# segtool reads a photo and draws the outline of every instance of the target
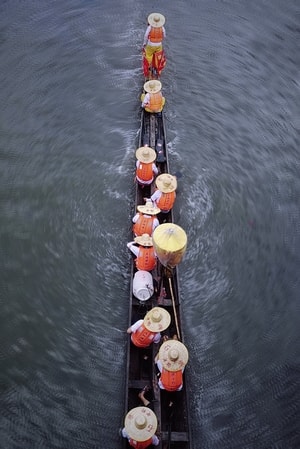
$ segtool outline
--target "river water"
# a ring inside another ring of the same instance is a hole
[[[140,52],[148,14],[156,10],[166,15],[167,38],[165,44],[168,62],[162,77],[171,170],[180,174],[174,220],[188,233],[188,249],[180,268],[185,337],[191,355],[188,369],[194,449],[296,449],[300,447],[299,289],[300,211],[299,143],[300,125],[300,5],[298,0],[212,0],[161,2],[91,0],[47,1],[2,0],[0,7],[1,92],[0,129],[0,307],[0,449],[114,449],[122,447],[118,430],[123,419],[129,263],[131,257],[127,249],[133,198],[134,155],[139,127],[139,96],[143,82]]]

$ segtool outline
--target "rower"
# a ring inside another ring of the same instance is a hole
[[[128,248],[136,257],[135,261],[136,267],[139,270],[147,271],[151,271],[155,268],[157,260],[156,254],[153,245],[152,237],[151,237],[146,233],[139,236],[135,237],[133,241],[127,243]],[[138,246],[135,245],[138,244]]]
[[[156,206],[160,208],[162,213],[168,213],[172,208],[174,204],[176,197],[177,180],[175,176],[167,173],[163,173],[158,176],[155,181],[156,189],[154,193],[152,194],[151,199]]]
[[[159,224],[159,220],[157,218],[157,214],[160,213],[160,209],[152,204],[152,202],[149,198],[145,205],[137,205],[137,212],[132,219],[133,224],[133,232],[136,236],[140,236],[146,232],[151,237],[153,232]]]
[[[153,182],[154,178],[158,173],[158,168],[154,162],[156,158],[156,154],[155,150],[147,146],[143,146],[136,150],[136,159],[137,157],[136,166],[136,180],[141,186],[149,185]]]
[[[160,441],[159,440],[155,433],[157,429],[157,418],[154,412],[148,407],[135,407],[128,412],[125,418],[124,427],[121,431],[121,434],[123,437],[128,439],[129,445],[137,449],[144,449],[152,445],[154,446],[158,446]]]
[[[164,26],[165,22],[165,18],[162,14],[158,13],[151,13],[148,17],[148,25],[144,36],[143,47],[145,50],[145,56],[150,66],[152,61],[153,54],[157,52],[162,50],[162,42],[166,36],[166,32]]]
[[[165,330],[169,327],[171,321],[171,317],[168,311],[161,307],[154,307],[145,315],[144,319],[139,320],[132,325],[127,329],[127,333],[131,335],[131,340],[134,345],[138,347],[143,348],[149,347],[151,343],[159,343],[161,336],[161,332]]]
[[[167,340],[162,344],[156,357],[155,361],[160,373],[160,377],[158,383],[159,387],[168,391],[172,392],[181,390],[183,386],[183,373],[186,365],[188,361],[188,351],[185,345],[181,342],[174,338],[171,340]]]
[[[161,81],[156,80],[149,80],[144,85],[144,90],[146,93],[141,95],[142,106],[147,112],[154,113],[158,113],[162,111],[165,104],[165,96],[164,98],[161,91],[162,87]]]

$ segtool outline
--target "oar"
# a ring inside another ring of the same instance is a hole
[[[175,302],[172,285],[172,280],[170,276],[169,279],[169,284],[171,295],[173,310],[174,314],[175,322],[177,333],[178,340],[181,340],[180,332],[179,327],[177,315],[176,309]]]

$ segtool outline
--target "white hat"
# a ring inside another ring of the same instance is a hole
[[[138,212],[148,215],[157,215],[161,210],[153,204],[151,200],[150,201],[146,201],[146,204],[144,205],[138,205],[137,208]]]
[[[139,148],[136,151],[136,157],[140,162],[147,163],[152,163],[156,158],[156,151],[150,147],[144,146]]]
[[[135,407],[128,412],[125,418],[125,424],[124,422],[125,429],[130,438],[136,441],[142,442],[152,438],[156,431],[157,427],[157,419],[155,413],[148,407]]]
[[[154,307],[145,315],[144,320],[144,326],[149,330],[152,332],[159,332],[163,331],[169,327],[171,320],[171,316],[167,310],[161,307]]]
[[[163,368],[169,371],[176,371],[180,370],[184,368],[188,361],[188,351],[185,345],[181,342],[177,340],[166,340],[161,346],[159,352],[159,360],[161,361]]]
[[[161,91],[162,85],[160,81],[158,80],[150,80],[144,83],[144,90],[148,93],[157,93]]]
[[[140,236],[136,236],[134,239],[134,241],[140,245],[147,247],[153,246],[153,244],[152,237],[148,236],[150,235],[146,233]]]
[[[177,181],[176,177],[172,175],[167,173],[163,173],[158,176],[155,181],[157,187],[161,192],[165,193],[169,193],[175,191],[177,187]]]
[[[165,18],[162,14],[158,13],[151,13],[148,17],[148,21],[149,25],[150,25],[155,28],[159,28],[163,26],[165,22]]]

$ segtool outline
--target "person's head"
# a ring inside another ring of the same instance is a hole
[[[144,88],[145,92],[152,94],[154,94],[160,92],[162,88],[162,85],[160,81],[158,80],[150,80],[146,82],[145,81]]]
[[[162,28],[165,22],[165,17],[160,13],[150,13],[148,17],[148,24],[152,26],[154,28]]]
[[[128,412],[125,418],[125,429],[130,438],[136,441],[141,442],[146,441],[151,438],[152,438],[156,431],[157,427],[157,419],[155,413],[148,407],[135,407]]]
[[[159,352],[159,360],[161,361],[163,368],[169,371],[177,371],[184,368],[188,361],[188,351],[185,345],[181,342],[175,339],[171,339],[164,342],[161,346]]]
[[[156,186],[161,192],[166,193],[170,193],[176,190],[177,186],[177,181],[176,177],[172,175],[167,173],[163,173],[158,176],[155,181],[156,185]]]
[[[138,244],[145,247],[149,247],[153,246],[153,244],[152,237],[148,235],[150,234],[145,233],[140,236],[135,237],[134,241]]]
[[[154,307],[145,315],[144,320],[144,326],[149,330],[152,332],[161,332],[168,328],[170,324],[171,320],[171,316],[167,310],[161,307]]]

